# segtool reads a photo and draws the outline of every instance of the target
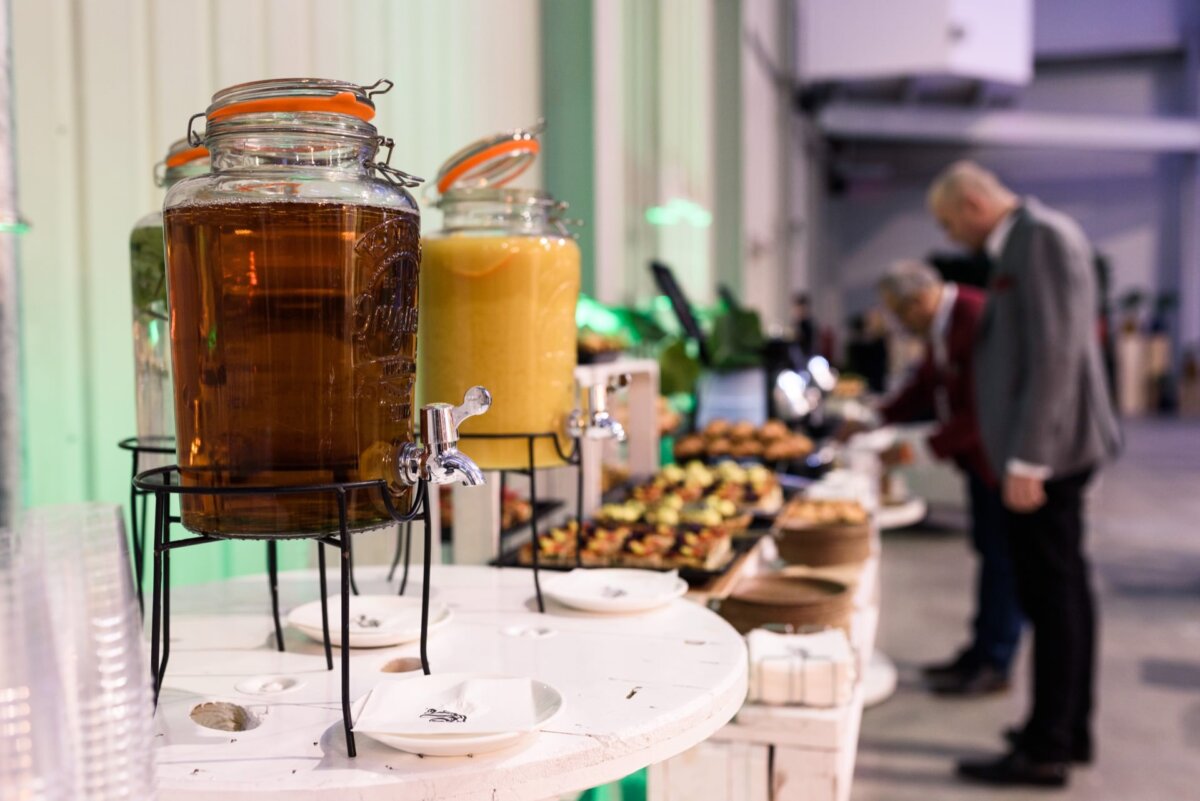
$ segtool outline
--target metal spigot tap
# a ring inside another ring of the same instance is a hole
[[[569,436],[576,438],[581,437],[594,440],[608,440],[624,441],[626,436],[623,426],[608,412],[607,401],[609,391],[626,385],[629,379],[628,375],[619,375],[607,382],[599,383],[581,388],[586,398],[586,410],[577,409],[572,412],[568,420],[567,429]]]
[[[458,428],[467,418],[485,413],[493,403],[490,393],[483,386],[476,386],[467,391],[462,404],[456,406],[446,403],[433,403],[423,406],[420,411],[420,436],[423,444],[405,443],[400,452],[400,476],[405,483],[414,484],[423,480],[436,485],[460,483],[470,486],[483,485],[484,479],[482,471],[469,457],[458,449]]]

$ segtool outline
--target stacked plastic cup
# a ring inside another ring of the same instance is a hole
[[[41,573],[31,569],[27,555],[20,550],[13,534],[0,529],[0,642],[5,643],[0,659],[0,801],[67,801],[72,798],[72,771],[74,763],[62,699],[62,671],[50,632],[53,622]]]
[[[139,614],[129,568],[126,539],[119,507],[90,504],[34,510],[25,514],[18,529],[19,545],[29,545],[31,565],[46,586],[51,622],[39,635],[51,639],[62,666],[60,704],[72,757],[70,798],[80,801],[145,801],[154,797],[153,705]]]

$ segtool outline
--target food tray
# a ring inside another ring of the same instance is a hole
[[[720,568],[709,570],[692,567],[677,567],[679,576],[691,586],[702,585],[726,574],[742,555],[750,551],[765,534],[765,532],[748,532],[732,537],[730,551],[726,561]],[[531,566],[519,563],[519,548],[512,548],[504,551],[500,558],[492,561],[492,566],[530,568]],[[565,571],[575,569],[576,565],[565,565],[554,564],[540,566],[540,570]],[[676,568],[656,568],[618,564],[603,566],[636,569],[658,570],[662,572]]]

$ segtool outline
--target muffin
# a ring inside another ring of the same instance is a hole
[[[730,452],[732,456],[739,458],[756,458],[761,457],[764,451],[763,444],[753,439],[748,439],[743,441],[734,443]]]
[[[688,434],[678,439],[675,444],[674,449],[674,453],[677,460],[682,461],[701,457],[705,454],[706,446],[706,442],[704,436],[700,434]]]
[[[711,440],[708,444],[708,456],[715,457],[731,455],[732,447],[732,442],[727,438],[723,437]]]
[[[759,439],[766,443],[776,442],[789,436],[790,431],[786,424],[779,420],[772,419],[765,423],[758,432]]]
[[[703,432],[706,438],[711,439],[719,439],[727,436],[731,427],[730,423],[725,420],[718,419],[710,421]]]
[[[729,437],[736,441],[748,440],[754,437],[756,432],[756,427],[751,423],[747,421],[742,421],[733,425],[729,431]]]

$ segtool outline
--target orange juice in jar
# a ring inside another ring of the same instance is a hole
[[[502,186],[529,166],[539,149],[534,133],[521,131],[473,143],[450,159],[438,175],[439,205],[444,214],[443,230],[424,238],[419,300],[418,393],[421,400],[460,396],[475,383],[489,387],[494,402],[488,415],[467,421],[461,429],[464,436],[487,434],[495,437],[468,440],[470,453],[482,469],[518,469],[562,465],[561,453],[570,452],[564,426],[575,404],[576,337],[575,312],[580,285],[580,251],[560,220],[564,206],[545,192]],[[527,434],[554,434],[537,438],[531,455]]]

